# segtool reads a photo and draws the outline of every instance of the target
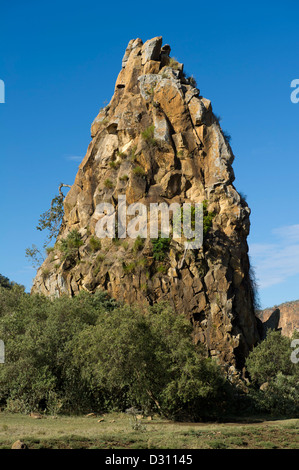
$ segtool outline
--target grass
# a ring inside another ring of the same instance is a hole
[[[145,239],[139,236],[135,239],[133,247],[133,252],[136,253],[139,251],[141,251],[143,248],[144,247]]]
[[[154,137],[155,126],[153,125],[152,125],[148,127],[142,132],[141,133],[142,138],[149,144],[154,147],[157,143],[156,139]]]
[[[48,269],[43,269],[42,272],[42,276],[44,280],[48,278],[50,274],[50,270]]]
[[[137,145],[133,146],[130,152],[130,159],[133,163],[134,162],[137,160],[136,149],[137,151],[137,146],[135,146]]]
[[[149,422],[146,417],[140,420],[140,426],[133,428],[131,418],[125,413],[111,413],[93,417],[79,416],[59,416],[54,418],[50,416],[35,420],[26,415],[7,413],[2,412],[0,416],[0,449],[9,449],[14,442],[19,439],[24,441],[30,449],[93,449],[217,449],[294,449],[299,447],[298,434],[299,420],[263,421],[259,423],[223,423],[219,424],[209,423],[177,423],[154,416]]]
[[[95,264],[93,270],[93,271],[94,276],[97,276],[100,271],[102,264],[105,258],[106,257],[102,254],[100,254],[96,257]]]
[[[124,413],[111,413],[93,417],[79,416],[59,416],[54,419],[51,415],[38,420],[25,415],[1,412],[0,417],[0,449],[9,449],[14,442],[19,439],[24,441],[30,449],[150,449],[281,449],[298,449],[299,445],[298,436],[299,420],[262,421],[258,423],[247,422],[237,423],[176,423],[154,416],[149,422],[146,417],[140,420],[140,425],[134,430],[130,417]]]
[[[108,180],[107,178],[104,182],[104,186],[108,189],[112,189],[114,186],[112,181],[108,178]]]
[[[136,166],[133,170],[133,174],[136,176],[143,178],[147,177],[146,176],[145,170],[140,166]]]
[[[113,169],[115,169],[115,170],[119,168],[120,164],[119,160],[118,162],[117,162],[113,160],[109,162],[109,166]]]
[[[122,181],[128,181],[129,177],[127,174],[125,174],[119,178],[121,182]]]
[[[93,236],[90,238],[89,245],[90,247],[93,252],[99,251],[101,248],[101,240],[98,238]]]
[[[127,158],[127,154],[123,152],[117,151],[117,155],[122,159],[126,159]]]
[[[164,265],[159,265],[161,266],[158,266],[156,271],[159,273],[163,273],[163,274],[167,273],[168,269],[168,267]]]
[[[179,65],[180,65],[178,61],[174,58],[170,57],[169,60],[168,66],[169,66],[175,70],[178,70],[179,69]]]
[[[134,272],[136,268],[136,264],[135,262],[131,262],[127,264],[123,263],[123,269],[126,274],[129,274]]]

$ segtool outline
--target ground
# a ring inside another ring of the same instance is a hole
[[[13,443],[19,439],[24,441],[30,449],[154,449],[299,449],[298,431],[299,427],[299,420],[295,419],[266,421],[261,419],[248,419],[241,422],[219,423],[181,423],[165,420],[155,415],[151,420],[144,418],[134,422],[126,413],[113,413],[104,415],[76,417],[59,416],[55,417],[47,416],[40,419],[35,419],[27,415],[3,413],[0,414],[0,449],[10,449]]]

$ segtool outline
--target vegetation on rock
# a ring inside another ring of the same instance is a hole
[[[79,248],[83,245],[83,241],[81,236],[77,229],[73,229],[67,236],[65,239],[61,239],[58,243],[58,248],[61,253],[62,253],[62,259],[64,260],[75,261],[78,259],[79,253]]]
[[[152,249],[153,253],[153,257],[156,261],[160,261],[164,260],[168,253],[170,247],[171,239],[169,238],[163,238],[160,236],[156,239],[151,239]]]

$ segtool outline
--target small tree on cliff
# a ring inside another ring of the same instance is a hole
[[[51,242],[51,241],[56,239],[58,235],[61,225],[64,213],[63,201],[65,197],[62,191],[62,187],[66,187],[70,188],[72,186],[65,184],[61,183],[58,188],[59,194],[52,199],[50,209],[41,214],[38,225],[36,226],[37,230],[42,231],[46,230],[48,234],[43,246],[44,250]],[[33,244],[31,248],[27,248],[25,254],[27,258],[31,260],[31,262],[36,269],[41,265],[44,260],[43,252],[35,245]]]

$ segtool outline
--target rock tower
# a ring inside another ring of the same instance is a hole
[[[167,300],[179,312],[184,312],[194,326],[194,340],[205,344],[208,355],[217,357],[233,373],[241,368],[250,349],[258,340],[247,243],[250,225],[249,219],[250,211],[247,204],[234,187],[233,156],[232,150],[208,99],[202,97],[193,77],[186,77],[182,64],[172,58],[170,45],[162,45],[162,37],[156,37],[143,43],[141,39],[130,40],[123,58],[121,70],[116,81],[114,94],[109,104],[100,111],[91,126],[91,140],[85,157],[79,167],[75,181],[64,201],[64,218],[55,247],[37,273],[32,290],[50,296],[75,295],[82,290],[93,292],[101,288],[118,300],[144,305]],[[174,240],[164,244],[158,254],[150,237],[137,241],[131,238],[97,239],[95,229],[99,218],[96,210],[98,203],[107,202],[117,209],[119,195],[126,196],[126,204],[161,202],[182,204],[204,202],[208,223],[202,248],[184,251],[184,244]],[[67,251],[71,235],[77,240]]]

